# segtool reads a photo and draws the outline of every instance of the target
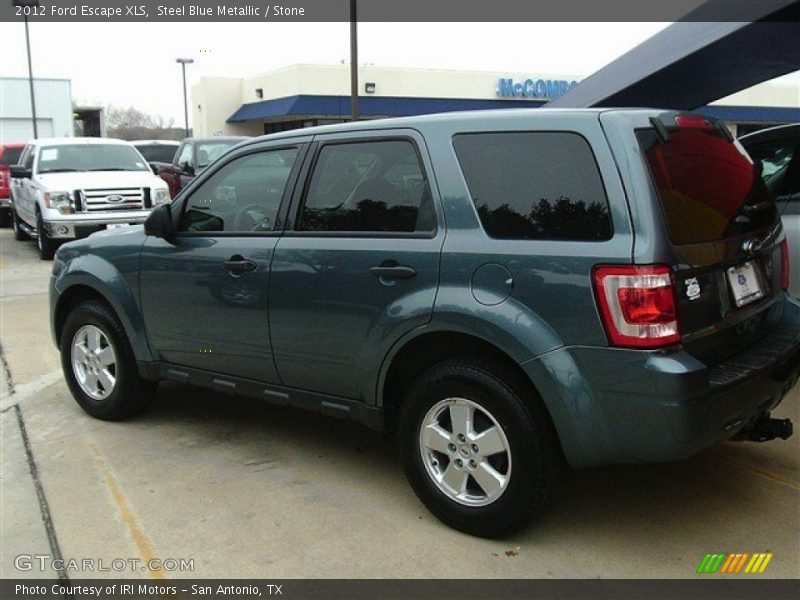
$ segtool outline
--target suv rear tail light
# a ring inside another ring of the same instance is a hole
[[[671,271],[666,265],[650,266],[597,266],[593,271],[593,280],[597,302],[606,331],[613,345],[621,347],[654,349],[672,345],[680,341]]]
[[[780,244],[781,264],[781,285],[784,290],[788,290],[789,286],[790,265],[789,258],[788,240],[785,238]]]

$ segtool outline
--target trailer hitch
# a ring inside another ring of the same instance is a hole
[[[778,438],[785,440],[793,435],[793,422],[789,419],[775,419],[768,416],[770,415],[764,415],[756,421],[749,427],[736,436],[738,439],[751,441],[762,442],[770,441]]]

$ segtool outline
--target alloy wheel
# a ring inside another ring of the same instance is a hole
[[[95,400],[104,400],[112,393],[116,384],[116,354],[113,346],[104,332],[98,327],[94,325],[86,325],[78,329],[73,338],[71,350],[72,366],[75,377],[82,391]]]
[[[447,398],[435,404],[427,413],[421,422],[419,434],[419,447],[425,468],[432,481],[442,493],[459,504],[470,506],[485,506],[497,500],[507,490],[512,468],[510,446],[504,431],[497,421],[485,408],[470,400],[462,398]]]

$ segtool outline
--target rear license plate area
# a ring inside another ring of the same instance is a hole
[[[748,261],[746,263],[728,268],[726,274],[736,307],[740,308],[764,297],[764,291],[757,271],[758,267],[754,262]]]

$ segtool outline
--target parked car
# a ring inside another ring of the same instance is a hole
[[[41,259],[50,260],[60,242],[85,237],[96,231],[144,222],[153,206],[169,202],[169,193],[165,182],[151,172],[142,156],[131,144],[117,140],[98,138],[37,139],[27,144],[20,158],[20,164],[11,167],[11,196],[12,224],[17,241],[31,237],[36,239]]]
[[[131,142],[134,146],[142,155],[148,163],[158,163],[167,164],[172,161],[180,144],[179,142],[170,140],[139,140]]]
[[[24,143],[9,143],[7,144],[0,144],[0,223],[4,225],[10,222],[10,210],[9,206],[10,188],[10,167],[18,162],[20,156],[25,145]]]
[[[727,439],[764,441],[791,435],[792,423],[770,415],[797,380],[800,366],[800,302],[788,296],[787,241],[771,195],[744,151],[717,122],[692,115],[660,110],[537,110],[477,112],[347,124],[273,134],[237,146],[191,183],[174,204],[157,207],[141,229],[102,233],[59,249],[51,282],[51,323],[67,383],[80,406],[95,418],[117,420],[136,415],[150,403],[156,382],[169,379],[358,421],[380,431],[397,431],[406,478],[424,503],[445,523],[472,534],[494,536],[516,529],[539,511],[554,489],[563,459],[572,467],[679,460]]]
[[[791,264],[800,265],[800,122],[761,130],[741,137],[740,142],[754,160],[760,161],[764,180],[776,197],[778,208],[782,215],[783,224],[787,237]],[[800,297],[800,266],[792,271],[789,290],[795,297]]]
[[[233,146],[250,138],[244,137],[212,137],[210,138],[186,138],[175,153],[171,163],[165,164],[153,163],[155,172],[168,183],[171,198],[175,198],[182,189],[210,164]]]

